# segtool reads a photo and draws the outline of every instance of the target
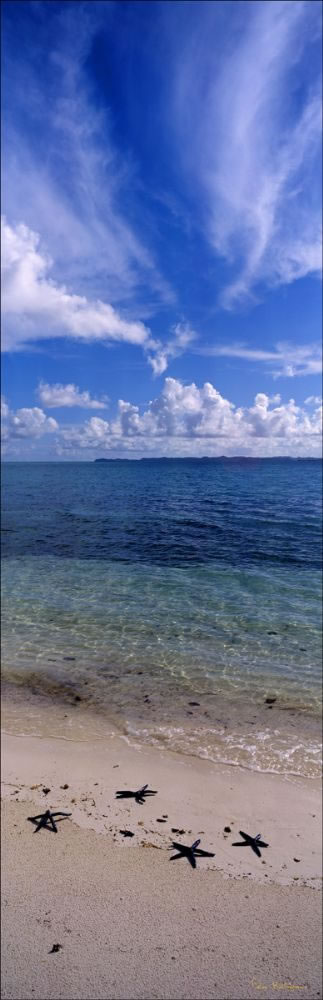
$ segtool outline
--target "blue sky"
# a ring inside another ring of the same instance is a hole
[[[321,5],[313,0],[270,0],[139,2],[9,0],[3,3],[2,55],[3,73],[2,274],[3,420],[4,453],[6,458],[67,460],[148,455],[316,455],[320,454],[321,354]]]

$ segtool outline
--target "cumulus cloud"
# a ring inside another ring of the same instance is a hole
[[[320,396],[312,396],[314,395],[307,397],[305,400],[305,405],[315,406],[319,406],[322,405],[322,397]]]
[[[44,435],[58,430],[58,423],[53,417],[47,417],[43,410],[37,407],[29,408],[21,408],[14,411],[11,410],[5,400],[1,400],[1,415],[2,417],[1,430],[2,441],[9,442],[16,439],[37,439]]]
[[[106,409],[108,404],[108,397],[105,396],[100,400],[91,397],[88,390],[81,392],[77,386],[71,383],[64,385],[57,383],[51,385],[42,381],[40,381],[37,392],[40,401],[48,408],[69,407],[80,407],[86,409]]]
[[[218,29],[216,5],[203,5],[198,25],[194,18],[194,33],[183,25],[180,61],[176,60],[173,112],[178,152],[187,174],[204,200],[206,232],[216,251],[232,265],[234,279],[222,290],[221,303],[228,310],[244,299],[252,298],[257,284],[276,285],[321,272],[321,101],[319,72],[311,62],[311,46],[320,36],[321,7],[304,1],[272,0],[268,3],[249,3],[244,6],[237,4],[232,16],[231,5],[226,5],[232,31],[218,59],[214,61],[214,39]]]
[[[52,261],[41,247],[39,235],[23,224],[12,227],[2,218],[2,307],[4,316],[14,317],[14,323],[4,330],[4,347],[11,350],[21,348],[28,340],[67,336],[88,342],[99,341],[123,341],[133,344],[144,345],[149,332],[142,322],[126,322],[110,304],[98,300],[92,301],[83,296],[73,294],[50,277]]]
[[[135,458],[145,454],[160,455],[205,455],[237,454],[270,456],[277,454],[304,455],[319,455],[321,446],[321,430],[322,408],[317,406],[311,415],[292,400],[282,404],[280,396],[269,397],[264,393],[258,393],[252,406],[248,408],[237,407],[221,395],[211,383],[206,383],[200,388],[194,383],[187,385],[173,378],[166,378],[162,392],[142,412],[137,405],[120,399],[115,420],[107,421],[99,417],[93,417],[82,426],[62,429],[59,446],[60,453],[119,453],[132,454]]]
[[[196,348],[195,351],[201,355],[231,357],[249,361],[253,361],[266,364],[274,378],[314,375],[322,373],[322,348],[320,344],[297,345],[282,342],[277,344],[273,350],[267,350],[255,348],[250,348],[243,344],[237,343]]]

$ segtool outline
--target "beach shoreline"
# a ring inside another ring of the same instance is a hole
[[[3,1000],[110,998],[114,1000],[237,998],[288,996],[293,989],[306,998],[320,996],[319,943],[321,866],[320,789],[317,780],[257,773],[130,742],[110,725],[80,709],[37,701],[41,730],[35,736],[31,710],[18,699],[4,702],[2,721],[3,835]],[[215,853],[213,858],[199,858],[194,872],[185,859],[169,865],[171,840],[190,844],[199,837],[202,849]],[[72,812],[71,818],[59,823],[57,837],[42,829],[35,835],[27,819],[48,809]],[[259,859],[249,848],[241,851],[233,847],[241,829],[254,835],[260,831],[269,846]],[[134,789],[146,783],[158,793],[140,806],[133,799],[116,800],[116,791]],[[50,952],[53,944],[61,944],[58,954]]]
[[[5,728],[19,731],[20,721],[24,720],[24,732],[41,734],[45,715],[56,713],[56,724],[64,729],[67,717],[70,725],[83,725],[91,732],[105,734],[106,726],[138,747],[146,746],[233,767],[289,777],[297,776],[312,779],[321,779],[322,737],[321,713],[311,713],[300,702],[290,707],[272,690],[265,689],[261,699],[253,701],[241,696],[224,697],[220,690],[216,695],[198,691],[182,693],[180,699],[176,690],[171,704],[168,700],[164,707],[153,693],[147,694],[150,685],[144,677],[141,697],[126,710],[115,698],[109,702],[104,688],[101,699],[86,686],[46,678],[42,671],[31,674],[19,669],[12,677],[4,671],[2,683],[3,717],[7,720]]]
[[[168,846],[173,827],[189,829],[198,834],[202,827],[212,844],[220,837],[222,857],[215,864],[226,875],[240,877],[242,859],[226,848],[224,856],[222,838],[231,840],[224,828],[229,825],[234,833],[238,828],[256,824],[266,836],[281,838],[275,849],[275,862],[265,860],[266,873],[257,863],[248,877],[267,879],[286,885],[295,879],[311,886],[317,885],[321,869],[320,840],[320,813],[321,783],[317,778],[288,774],[265,773],[172,750],[165,746],[141,743],[118,728],[113,719],[82,707],[31,695],[24,701],[25,690],[7,690],[2,699],[2,781],[4,798],[16,801],[30,801],[40,809],[46,798],[50,808],[60,807],[72,809],[75,823],[116,838],[122,817],[148,821],[147,831],[156,846]],[[141,811],[115,799],[116,788],[137,788],[147,782],[158,791],[158,796]],[[302,864],[300,869],[287,857],[292,843],[296,854],[302,849]],[[107,813],[102,818],[102,802],[106,801]],[[311,831],[311,844],[307,843],[308,827]],[[49,788],[48,796],[44,796],[43,787]]]

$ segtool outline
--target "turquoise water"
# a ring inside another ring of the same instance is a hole
[[[295,733],[286,734],[287,711],[316,718],[320,708],[321,676],[321,567],[321,465],[320,461],[273,460],[241,461],[152,460],[139,462],[75,463],[9,463],[3,466],[2,639],[4,676],[36,689],[94,705],[111,714],[129,736],[218,758],[244,761],[248,767],[270,764],[275,738],[281,754],[294,753]],[[309,733],[298,754],[299,759],[311,743],[311,761],[318,751]],[[276,697],[270,725],[266,696]]]

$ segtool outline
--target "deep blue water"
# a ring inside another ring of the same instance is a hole
[[[313,460],[205,460],[150,460],[139,462],[75,463],[8,463],[3,466],[2,574],[3,596],[3,663],[5,674],[23,677],[26,683],[35,683],[35,677],[79,690],[131,721],[142,721],[143,698],[160,723],[178,722],[190,696],[250,704],[263,703],[264,693],[274,690],[282,703],[317,712],[320,692],[321,462]]]
[[[3,557],[52,555],[59,557],[187,567],[213,562],[238,569],[258,565],[320,568],[320,517],[321,463],[317,461],[264,460],[252,461],[149,461],[139,462],[76,463],[71,464],[13,463],[4,466],[3,479],[6,512],[4,526]]]

